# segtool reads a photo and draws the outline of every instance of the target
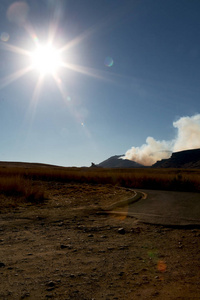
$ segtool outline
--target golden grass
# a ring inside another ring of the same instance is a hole
[[[153,169],[149,168],[135,169],[117,169],[95,168],[72,168],[56,167],[36,168],[30,166],[29,168],[19,167],[0,168],[0,178],[15,176],[17,181],[17,176],[21,178],[21,183],[16,185],[16,190],[18,190],[19,186],[23,185],[25,191],[24,179],[33,181],[37,180],[48,181],[73,182],[81,183],[100,184],[111,184],[125,187],[134,188],[168,190],[187,191],[200,192],[200,170],[196,169]]]
[[[16,200],[16,205],[19,200],[21,201],[19,202],[24,201],[36,203],[42,202],[45,198],[44,190],[40,187],[36,186],[30,179],[26,179],[21,176],[17,175],[13,175],[11,172],[10,176],[7,174],[3,176],[1,173],[0,180],[0,194],[11,197],[12,199],[15,198]]]

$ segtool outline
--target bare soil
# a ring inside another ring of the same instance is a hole
[[[14,208],[6,205],[1,205],[0,222],[0,300],[15,299],[91,299],[200,299],[200,229],[179,229],[140,223],[135,218],[117,215],[117,216],[98,213],[115,202],[132,197],[134,193],[128,190],[108,185],[71,184],[67,183],[41,182],[48,195],[48,199],[42,205],[24,204]],[[6,198],[2,196],[1,199],[6,202]]]

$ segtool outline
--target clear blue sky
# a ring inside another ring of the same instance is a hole
[[[178,0],[143,0],[139,1],[117,0],[27,0],[24,13],[14,10],[8,10],[13,1],[0,0],[0,34],[1,38],[0,57],[0,161],[19,161],[47,163],[65,166],[90,166],[91,162],[98,163],[115,154],[122,154],[132,147],[139,147],[146,142],[146,137],[151,136],[158,140],[172,140],[176,134],[173,122],[184,116],[192,116],[200,112],[200,1]],[[53,45],[59,49],[67,48],[62,53],[62,60],[67,64],[76,65],[76,70],[64,67],[57,70],[57,80],[59,80],[62,93],[59,89],[53,76],[47,75],[42,82],[40,91],[34,95],[39,76],[38,70],[33,69],[10,83],[9,76],[29,66],[28,56],[11,51],[11,45],[30,51],[35,48],[33,31],[39,42],[44,43],[55,28]]]

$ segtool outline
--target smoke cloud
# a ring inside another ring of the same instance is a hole
[[[148,137],[145,144],[140,147],[133,147],[127,151],[123,158],[131,160],[146,166],[150,166],[158,161],[162,159],[166,159],[170,157],[172,152],[176,152],[180,151],[185,150],[200,148],[200,114],[189,117],[181,117],[178,121],[173,122],[173,126],[177,129],[177,135],[174,140],[170,141],[157,141],[152,137]]]

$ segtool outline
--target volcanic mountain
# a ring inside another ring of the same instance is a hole
[[[130,160],[120,158],[124,156],[125,155],[115,155],[98,164],[92,164],[92,167],[96,167],[111,168],[139,168],[144,167],[144,166],[140,164]]]

